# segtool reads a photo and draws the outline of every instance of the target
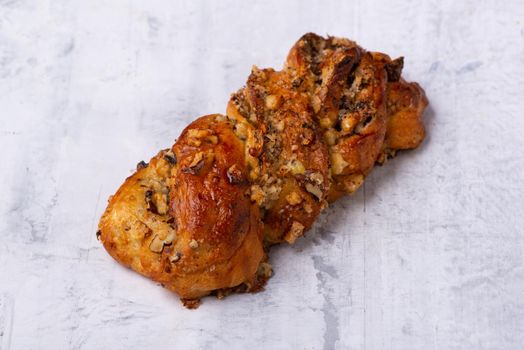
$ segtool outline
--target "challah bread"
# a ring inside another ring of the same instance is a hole
[[[398,151],[417,147],[425,136],[422,114],[428,102],[420,86],[401,79],[402,59],[391,60],[386,54],[367,52],[351,40],[331,37],[325,38],[310,33],[303,36],[292,48],[282,70],[253,68],[245,86],[232,95],[225,115],[210,115],[199,118],[186,128],[171,149],[162,151],[147,164],[142,162],[135,173],[127,179],[110,201],[100,221],[98,234],[106,249],[117,261],[177,293],[188,307],[196,307],[200,297],[211,294],[221,297],[233,292],[259,291],[272,273],[266,254],[271,245],[283,242],[292,243],[311,227],[321,211],[342,195],[355,192],[376,163],[382,164]]]

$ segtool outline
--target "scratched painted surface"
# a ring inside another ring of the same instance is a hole
[[[0,349],[131,349],[135,348],[234,349],[522,349],[524,338],[524,5],[522,1],[253,1],[188,2],[136,1],[0,0],[0,243]],[[312,232],[294,246],[277,247],[270,257],[277,271],[264,292],[254,295],[237,295],[220,302],[209,297],[197,311],[188,311],[167,291],[115,264],[95,239],[96,224],[108,198],[136,164],[171,144],[184,126],[198,115],[224,111],[228,95],[242,85],[252,65],[280,67],[291,44],[307,31],[351,37],[368,49],[406,56],[405,77],[422,83],[432,104],[425,117],[430,135],[419,150],[406,153],[373,172],[362,189],[329,209]]]

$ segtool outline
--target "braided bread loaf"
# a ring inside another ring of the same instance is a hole
[[[344,194],[355,192],[376,163],[382,164],[397,151],[417,147],[425,136],[421,116],[428,102],[422,89],[415,83],[408,83],[401,78],[403,58],[392,60],[385,54],[367,52],[350,40],[331,37],[325,38],[310,33],[303,36],[291,49],[283,71],[253,68],[245,86],[231,96],[225,115],[210,115],[199,118],[188,126],[171,149],[161,151],[147,164],[142,162],[114,195],[100,221],[98,235],[109,253],[122,264],[176,292],[188,307],[197,307],[200,297],[213,293],[220,297],[229,293],[260,290],[271,274],[271,268],[266,261],[268,248],[273,244],[284,242],[292,243],[311,227],[321,210]]]

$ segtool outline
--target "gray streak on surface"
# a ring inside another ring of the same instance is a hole
[[[483,63],[479,61],[475,61],[466,64],[457,70],[457,74],[462,74],[475,71],[476,70],[481,66],[482,66]]]
[[[324,340],[323,349],[325,350],[334,349],[340,337],[339,334],[339,324],[340,326],[338,315],[336,311],[336,307],[333,302],[330,293],[329,285],[330,279],[339,278],[334,267],[326,263],[325,262],[323,257],[314,255],[312,258],[314,267],[317,272],[316,275],[317,281],[317,290],[324,297],[324,302],[321,308],[323,315],[325,326],[325,330],[323,336],[323,342]]]
[[[6,293],[4,295],[0,294],[0,350],[11,350],[11,341],[13,322],[13,305],[14,301],[12,297]]]

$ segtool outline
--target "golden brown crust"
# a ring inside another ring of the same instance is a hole
[[[423,112],[428,105],[428,101],[422,88],[416,83],[408,83],[403,78],[398,81],[388,84],[387,106],[388,116],[387,129],[385,143],[386,150],[403,150],[416,148],[421,143],[425,136],[425,130],[422,118]]]
[[[388,78],[386,95],[387,107],[387,123],[386,134],[383,147],[381,154],[377,160],[381,164],[385,162],[387,158],[395,155],[398,150],[414,149],[421,143],[425,136],[425,129],[422,118],[423,113],[428,104],[424,91],[416,82],[409,83],[401,77],[401,73],[404,61],[402,57],[393,60],[388,56],[382,53],[373,53],[374,60],[384,63]]]

